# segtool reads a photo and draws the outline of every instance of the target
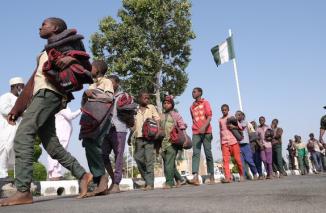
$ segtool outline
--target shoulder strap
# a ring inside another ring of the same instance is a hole
[[[168,114],[170,114],[173,120],[174,124],[174,126],[180,129],[180,127],[178,126],[177,119],[176,121],[173,115],[173,113],[178,113],[174,111],[172,111]],[[182,131],[183,131],[183,130],[182,129]]]
[[[177,124],[176,120],[175,120],[173,115],[171,114],[174,112],[170,111],[169,113],[174,123],[174,127],[175,125],[177,128]],[[166,118],[166,120],[167,120],[167,119]]]

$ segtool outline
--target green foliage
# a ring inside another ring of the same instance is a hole
[[[8,177],[10,177],[14,178],[14,170],[12,169],[10,170],[8,170]]]
[[[66,180],[76,180],[76,178],[72,175],[70,171],[66,171],[63,176],[63,179]]]
[[[139,91],[145,89],[151,93],[155,93],[162,97],[164,92],[177,96],[183,93],[189,80],[185,70],[189,63],[191,51],[189,41],[195,38],[195,35],[191,28],[190,12],[191,8],[191,3],[187,0],[122,0],[123,6],[118,13],[119,21],[116,20],[109,16],[102,19],[99,25],[99,31],[93,34],[91,38],[91,49],[95,59],[104,59],[109,65],[108,73],[115,73],[122,77],[124,82],[124,89],[133,95],[137,95]]]
[[[33,180],[36,181],[42,181],[47,179],[47,171],[44,165],[39,162],[38,161],[42,153],[42,148],[40,147],[41,141],[39,137],[37,135],[34,142],[33,165]]]
[[[231,171],[231,173],[239,173],[239,169],[238,168],[235,160],[233,156],[231,157],[231,161],[233,164],[234,165]]]
[[[36,181],[43,181],[47,179],[47,171],[44,165],[38,162],[33,162],[33,180]]]
[[[138,173],[139,175],[140,173],[138,169],[136,165],[135,167],[136,164],[129,154],[129,158],[127,158],[127,155],[124,155],[123,164],[123,173],[124,177],[130,178],[137,177]],[[111,164],[114,168],[115,161],[113,157],[111,160]],[[129,153],[131,153],[132,147],[131,149],[131,145],[128,149]],[[127,167],[128,164],[128,169]],[[132,177],[130,176],[133,175]],[[111,159],[111,156],[110,157]],[[131,166],[132,165],[134,166]]]
[[[35,139],[34,145],[35,144],[36,145],[40,145],[41,143],[41,141],[38,135],[37,135]]]
[[[136,178],[140,173],[137,167],[138,166],[133,166],[132,170],[133,168],[133,178]]]
[[[42,149],[40,146],[41,142],[38,136],[35,139],[34,144],[33,163],[33,176],[32,176],[34,181],[43,181],[47,179],[47,172],[46,167],[42,164],[38,162],[38,160],[42,153]],[[14,170],[9,170],[8,172],[8,176],[13,177],[14,177]]]
[[[38,162],[38,160],[42,153],[42,148],[38,145],[34,144],[34,149],[33,158],[33,162]]]

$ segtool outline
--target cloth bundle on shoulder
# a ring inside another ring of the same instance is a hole
[[[118,98],[116,105],[117,111],[117,117],[129,127],[129,128],[134,126],[135,121],[135,117],[137,106],[137,105],[134,101],[132,96],[125,92]]]
[[[88,99],[81,109],[82,113],[79,123],[81,127],[80,132],[79,139],[89,138],[92,139],[96,139],[102,135],[109,128],[112,116],[111,114],[113,107],[113,101],[104,101],[104,99]],[[94,90],[94,92],[98,97],[102,97],[106,94],[100,90]]]
[[[80,64],[76,63],[72,64],[68,67],[62,70],[56,69],[55,61],[66,56],[70,56],[77,59],[77,57],[80,61],[89,59],[89,55],[82,51],[70,51],[65,54],[59,53],[61,52],[54,50],[56,49],[51,49],[48,53],[48,60],[43,67],[43,71],[46,75],[46,76],[50,83],[54,85],[59,91],[63,93],[67,93],[77,91],[83,89],[83,84],[88,84],[93,82],[91,77],[91,73],[87,70]],[[88,69],[92,69],[89,66]]]
[[[65,94],[80,90],[83,88],[83,84],[89,84],[93,83],[90,71],[91,69],[91,65],[89,61],[89,55],[85,51],[84,46],[82,42],[83,37],[82,35],[78,35],[76,29],[70,29],[64,31],[61,33],[52,37],[49,41],[49,43],[44,47],[48,55],[48,61],[44,63],[43,70],[44,75],[46,76],[50,83],[54,85],[59,91]],[[62,69],[56,66],[57,60],[69,56],[75,59],[70,65]]]
[[[46,76],[50,83],[54,85],[60,92],[67,95],[68,102],[74,98],[71,92],[81,89],[83,87],[81,85],[85,83],[93,83],[90,72],[91,68],[91,65],[89,61],[89,57],[85,50],[84,46],[82,42],[83,36],[78,34],[75,29],[70,29],[64,31],[61,33],[52,37],[48,41],[48,43],[45,47],[46,52],[50,55],[50,59],[44,64],[43,71],[44,75]],[[31,101],[33,96],[34,84],[35,84],[34,80],[35,74],[37,70],[38,64],[35,70],[26,85],[22,93],[18,98],[15,105],[9,113],[10,116],[14,116],[16,118],[20,117],[27,108]],[[76,59],[74,63],[64,69],[65,70],[60,76],[59,74],[62,70],[57,69],[54,65],[55,61],[59,59],[59,55],[60,53],[60,57],[66,56],[70,56]],[[53,54],[58,57],[52,57]],[[64,87],[68,88],[66,91]]]
[[[237,129],[230,129],[230,130],[234,136],[237,140],[238,142],[242,140],[243,140],[243,132],[241,130]],[[230,116],[232,117],[227,118],[227,125],[231,125],[230,124],[234,126],[238,126],[238,122],[236,118],[234,116]]]

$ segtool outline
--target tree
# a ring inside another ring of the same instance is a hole
[[[43,164],[38,161],[42,153],[42,148],[40,147],[41,141],[39,137],[37,135],[35,138],[34,144],[33,163],[33,173],[32,177],[34,181],[42,181],[46,180],[47,176],[47,172],[46,168]],[[14,170],[9,170],[8,172],[8,176],[14,178]]]
[[[123,5],[117,14],[121,21],[117,21],[109,16],[102,19],[99,25],[99,32],[94,33],[91,38],[91,48],[94,58],[99,59],[103,59],[109,64],[109,68],[108,72],[118,74],[124,81],[124,89],[133,95],[137,95],[140,90],[146,90],[155,95],[157,107],[161,107],[161,98],[163,98],[163,94],[168,93],[177,96],[182,94],[186,87],[188,81],[188,77],[185,70],[190,61],[191,50],[189,41],[195,38],[195,35],[191,28],[190,12],[191,4],[188,0],[123,0]]]
[[[46,180],[47,176],[47,171],[45,167],[42,163],[38,162],[40,155],[41,157],[42,152],[42,148],[40,147],[41,141],[39,137],[37,136],[36,136],[34,144],[33,162],[33,180],[36,181],[42,181]]]

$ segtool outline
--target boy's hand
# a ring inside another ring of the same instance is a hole
[[[199,130],[200,135],[201,134],[205,134],[206,130],[206,128],[205,127],[201,127]]]
[[[232,124],[229,124],[228,127],[230,129],[238,129],[238,127]]]
[[[62,58],[61,58],[56,61],[56,66],[63,70],[64,69],[72,64],[77,62],[78,61],[74,58],[70,56],[66,56]]]
[[[86,96],[90,98],[95,96],[95,92],[94,94],[93,90],[89,89],[85,91]]]
[[[14,116],[16,115],[9,114],[7,117],[7,121],[10,125],[14,125],[17,123],[15,121],[18,119]]]
[[[161,134],[161,130],[159,128],[159,131],[155,134],[154,138],[155,140],[159,139]]]

